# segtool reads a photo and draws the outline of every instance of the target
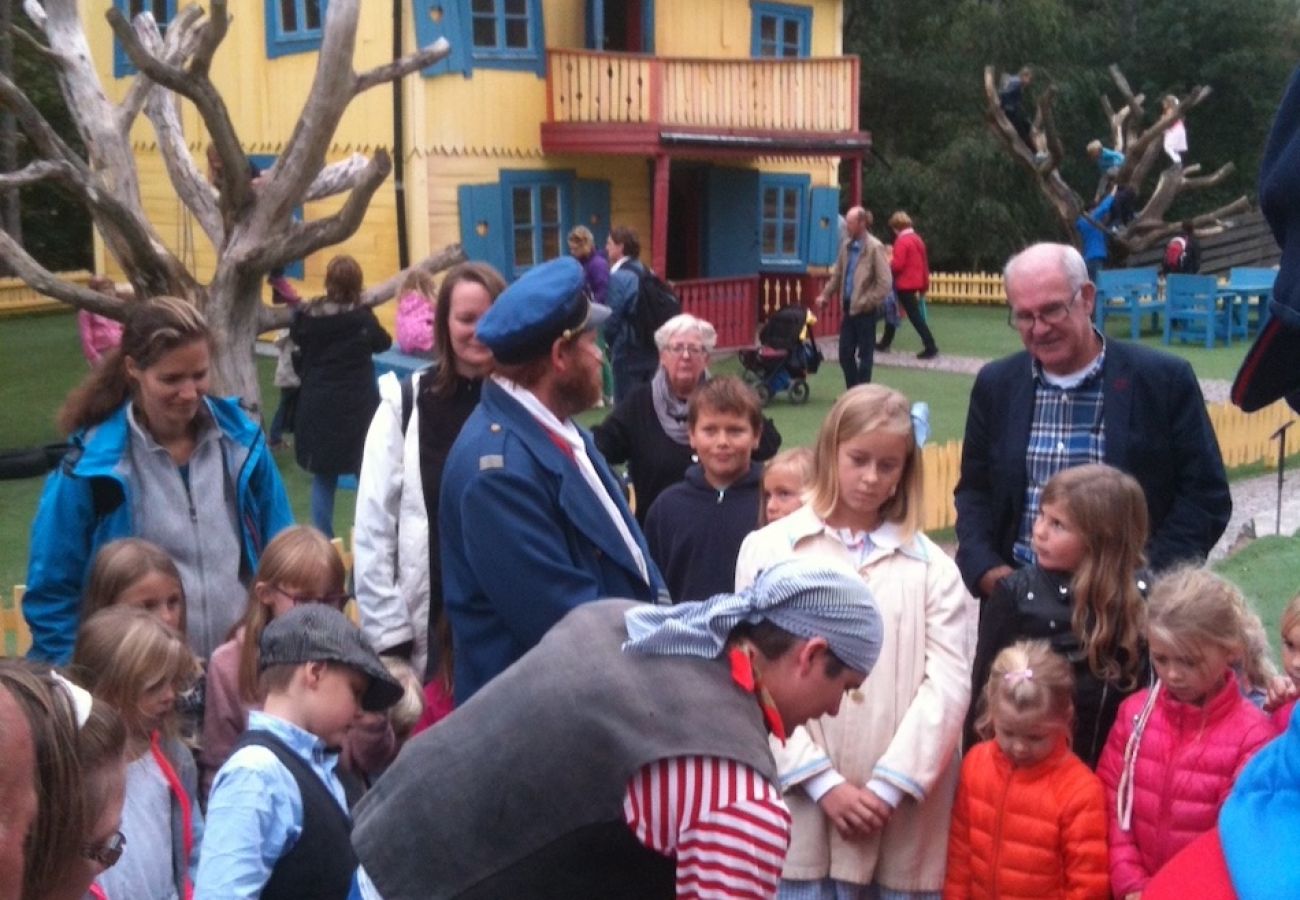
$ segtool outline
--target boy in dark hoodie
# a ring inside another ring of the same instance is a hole
[[[663,573],[673,603],[702,600],[734,589],[734,568],[741,542],[758,524],[761,499],[762,465],[751,460],[762,430],[761,402],[755,392],[737,377],[725,376],[711,379],[692,394],[688,411],[689,440],[697,461],[687,469],[684,480],[662,492],[649,509],[644,527],[650,554]]]

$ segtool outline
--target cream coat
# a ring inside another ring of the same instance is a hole
[[[784,878],[804,880],[831,878],[858,884],[876,883],[898,891],[941,891],[943,884],[949,822],[960,766],[957,748],[970,693],[970,677],[978,608],[966,590],[954,562],[922,533],[902,542],[897,528],[887,524],[871,535],[876,547],[859,570],[877,600],[884,623],[884,643],[879,661],[860,691],[851,692],[836,717],[823,717],[795,730],[783,747],[773,743],[782,786],[794,820],[792,841],[783,872]],[[899,788],[905,795],[881,834],[866,842],[845,842],[799,785],[833,767],[847,780],[864,787],[873,776]],[[793,514],[749,535],[742,546],[737,564],[737,588],[750,585],[761,568],[797,554],[822,553],[849,561],[848,552],[807,505]]]

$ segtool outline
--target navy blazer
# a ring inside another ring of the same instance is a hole
[[[1147,554],[1150,568],[1157,571],[1184,560],[1203,561],[1228,525],[1232,503],[1221,455],[1196,377],[1186,360],[1135,344],[1108,339],[1103,367],[1105,462],[1134,476],[1146,495],[1150,526]],[[968,587],[977,595],[980,576],[997,566],[1013,565],[1012,548],[1018,532],[1027,481],[1026,456],[1036,393],[1029,353],[1023,351],[983,366],[971,392],[959,481],[955,491],[958,546],[956,560]]]
[[[651,582],[643,581],[633,556],[574,461],[527,410],[490,379],[484,383],[480,403],[465,424],[451,450],[443,474],[439,515],[444,597],[455,646],[454,683],[457,706],[540,641],[547,630],[577,605],[608,596],[666,603],[666,588],[615,479],[586,429],[580,429],[588,455],[643,554]]]

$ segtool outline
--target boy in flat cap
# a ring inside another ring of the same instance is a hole
[[[667,898],[690,895],[702,884],[727,884],[735,897],[775,897],[789,839],[790,817],[781,795],[769,742],[812,717],[836,712],[846,691],[858,689],[880,656],[883,625],[877,606],[858,573],[836,560],[806,555],[771,566],[747,590],[668,608],[608,599],[576,608],[529,653],[448,718],[412,741],[357,808],[358,894],[365,900],[411,900],[429,898]]]
[[[260,638],[260,686],[265,696],[263,710],[249,712],[248,730],[216,776],[209,800],[203,851],[195,883],[195,898],[313,898],[317,900],[346,900],[357,864],[350,842],[351,823],[348,798],[335,770],[342,739],[360,712],[384,711],[401,697],[403,691],[355,626],[339,611],[322,603],[297,606],[268,624]]]
[[[580,263],[567,256],[532,268],[503,292],[477,325],[477,338],[494,352],[495,372],[483,386],[481,400],[456,439],[444,469],[439,518],[445,604],[455,643],[454,690],[458,706],[536,644],[570,609],[601,597],[615,596],[650,602],[664,592],[663,582],[616,481],[589,434],[571,418],[601,400],[602,353],[596,343],[596,328],[610,315],[607,308],[591,302]]]

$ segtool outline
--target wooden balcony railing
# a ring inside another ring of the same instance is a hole
[[[548,121],[554,123],[608,124],[647,124],[690,127],[792,131],[840,132],[857,130],[858,58],[850,57],[791,59],[696,59],[649,57],[644,55],[573,50],[548,50]]]
[[[812,306],[826,281],[827,275],[795,275],[765,273],[757,275],[723,278],[692,279],[675,281],[673,287],[682,304],[683,311],[708,321],[718,332],[717,349],[733,349],[753,346],[759,325],[779,309],[791,305]],[[839,319],[833,304],[828,304],[824,311],[818,313],[819,321],[816,331],[818,335],[838,333]]]

